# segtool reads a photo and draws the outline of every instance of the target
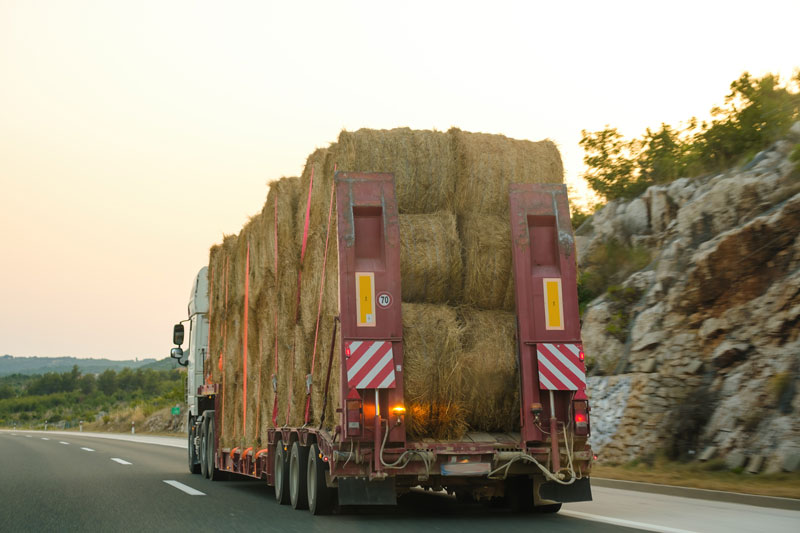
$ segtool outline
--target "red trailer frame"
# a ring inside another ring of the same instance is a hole
[[[475,498],[495,498],[521,491],[523,506],[526,500],[544,506],[592,499],[588,479],[593,454],[587,443],[589,428],[577,295],[575,250],[565,185],[511,185],[509,195],[518,333],[518,359],[520,375],[520,433],[503,434],[471,433],[459,441],[408,441],[404,417],[400,239],[394,181],[392,174],[337,172],[334,183],[337,212],[341,334],[339,340],[342,357],[339,419],[333,432],[307,426],[269,429],[267,445],[262,449],[246,448],[220,449],[218,431],[214,436],[212,477],[215,470],[265,479],[271,486],[276,483],[276,454],[282,458],[295,442],[303,448],[315,444],[325,465],[328,487],[338,487],[340,504],[394,504],[397,492],[419,485],[468,492]],[[214,403],[215,427],[221,427],[221,396],[216,385],[197,390]]]

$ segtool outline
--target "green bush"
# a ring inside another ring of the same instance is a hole
[[[651,262],[651,253],[646,248],[629,246],[621,243],[615,239],[611,239],[590,253],[585,262],[585,266],[580,271],[578,277],[578,295],[581,316],[589,302],[603,294],[612,287],[620,283],[633,273],[646,267]]]

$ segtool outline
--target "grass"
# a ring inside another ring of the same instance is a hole
[[[611,465],[595,464],[592,468],[592,477],[669,485],[768,496],[800,499],[800,472],[767,474],[749,474],[741,470],[735,471],[726,470],[721,460],[714,460],[703,463],[696,461],[685,463],[673,462],[658,458],[652,465],[642,462],[632,462],[628,464],[615,466]]]

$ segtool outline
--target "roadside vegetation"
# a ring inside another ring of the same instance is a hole
[[[585,150],[584,162],[588,168],[583,176],[594,191],[607,200],[634,198],[651,185],[668,183],[678,178],[697,176],[747,163],[761,150],[785,136],[792,124],[800,118],[800,70],[796,70],[789,82],[783,83],[778,75],[770,74],[757,78],[746,72],[730,84],[730,93],[726,96],[722,105],[711,107],[711,121],[699,121],[693,116],[681,128],[662,123],[656,132],[649,129],[639,138],[627,139],[614,128],[607,125],[605,129],[596,132],[582,131],[581,146]]]
[[[58,373],[52,372],[37,376],[16,374],[0,378],[0,426],[41,428],[46,420],[50,427],[76,428],[81,421],[107,423],[113,420],[119,412],[129,411],[146,416],[160,409],[184,402],[184,374],[175,370],[132,369],[126,368],[118,372],[110,369],[98,374],[82,374],[76,364],[70,372]]]

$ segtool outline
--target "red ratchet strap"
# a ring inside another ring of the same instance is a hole
[[[272,380],[274,393],[274,402],[272,416],[272,421],[273,427],[277,426],[278,408],[278,389],[277,385],[278,363],[278,271],[278,229],[277,225],[278,221],[277,209],[278,201],[278,194],[276,190],[274,205],[274,257],[275,261],[274,265],[275,283],[275,300],[273,309],[275,314],[274,324],[275,328],[274,365],[274,371],[272,376]]]
[[[329,241],[330,231],[332,219],[332,210],[334,198],[335,184],[335,180],[331,186],[328,220],[326,232],[325,250],[324,252],[318,304],[318,311],[316,321],[315,335],[312,356],[311,370],[306,379],[307,394],[305,408],[304,420],[307,425],[309,422],[309,415],[313,373],[315,366],[316,353],[320,321],[323,301],[323,297]],[[334,167],[334,175],[336,171],[336,164]]]
[[[243,434],[246,434],[247,399],[248,343],[248,322],[249,300],[249,286],[250,264],[250,244],[248,241],[247,249],[245,274],[244,317],[243,342],[243,420],[242,424],[243,428]]]

